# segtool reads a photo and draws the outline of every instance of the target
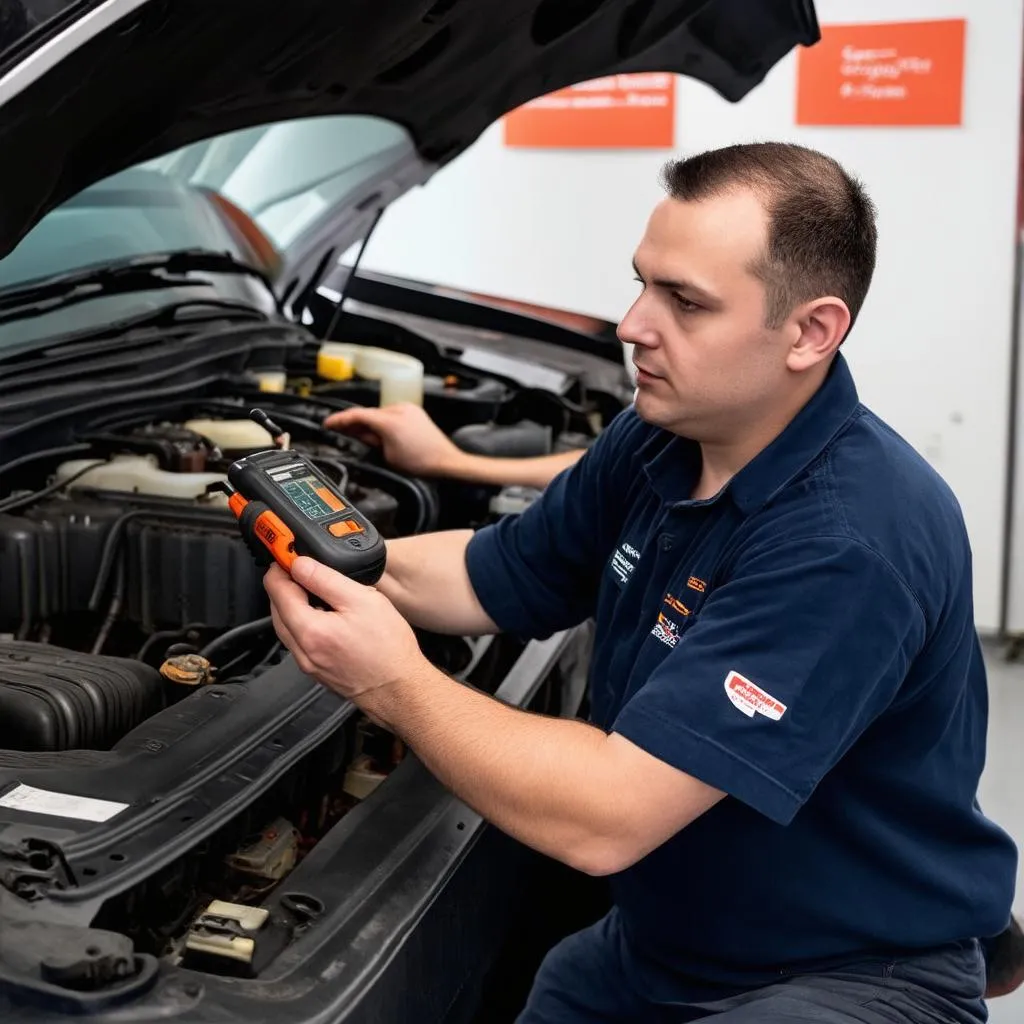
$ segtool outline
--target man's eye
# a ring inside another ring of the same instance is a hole
[[[701,308],[698,304],[678,294],[674,294],[673,297],[678,306],[684,311],[689,312],[696,311]]]

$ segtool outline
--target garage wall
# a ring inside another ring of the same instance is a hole
[[[679,81],[677,149],[684,153],[738,141],[774,138],[800,142],[830,152],[865,181],[878,206],[881,241],[877,278],[847,352],[865,401],[909,439],[946,477],[963,504],[975,552],[977,619],[986,632],[999,626],[1007,449],[1022,30],[1024,0],[816,0],[821,23],[944,17],[968,18],[963,128],[799,128],[794,125],[796,60],[793,56],[774,69],[764,84],[735,107],[695,82]],[[657,177],[667,152],[506,151],[496,126],[468,153],[385,214],[364,258],[368,268],[580,310],[618,320],[636,294],[629,261],[650,209],[660,196]]]

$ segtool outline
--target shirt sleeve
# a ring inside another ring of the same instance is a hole
[[[559,474],[529,508],[517,516],[509,516],[475,533],[466,550],[466,564],[471,583],[484,610],[503,631],[538,640],[581,623],[594,613],[601,570],[611,551],[624,514],[635,455],[645,436],[645,427],[631,408],[619,414],[601,434],[595,443],[573,466]]]
[[[882,557],[855,540],[843,537],[813,537],[763,548],[740,560],[729,580],[711,592],[691,627],[681,633],[675,647],[620,711],[612,729],[660,759],[751,806],[779,824],[788,824],[821,780],[896,695],[926,634],[925,615],[913,592]]]

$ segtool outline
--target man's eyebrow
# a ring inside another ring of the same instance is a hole
[[[712,304],[719,301],[717,297],[705,289],[683,279],[672,279],[656,278],[647,283],[667,290],[682,291],[691,293]],[[632,262],[633,270],[638,278],[643,279],[643,275],[640,271],[634,258]]]

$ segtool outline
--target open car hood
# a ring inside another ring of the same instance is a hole
[[[339,114],[362,114],[398,123],[409,132],[403,142],[377,155],[373,174],[348,191],[342,187],[285,247],[282,289],[294,294],[308,288],[347,247],[364,235],[377,211],[467,148],[495,120],[526,101],[567,85],[615,73],[667,70],[701,80],[731,102],[740,100],[792,47],[815,43],[819,36],[812,0],[435,0],[291,0],[1,0],[0,7],[0,253],[5,257],[44,214],[90,185],[130,166],[216,135],[272,122]]]

